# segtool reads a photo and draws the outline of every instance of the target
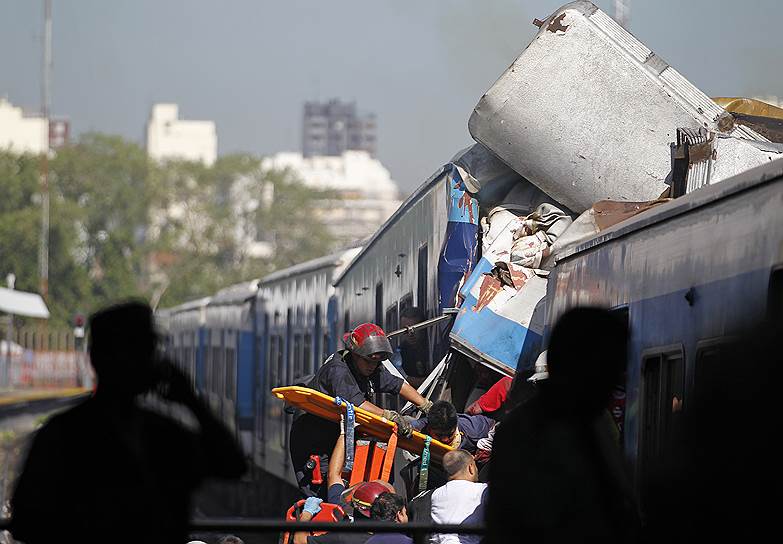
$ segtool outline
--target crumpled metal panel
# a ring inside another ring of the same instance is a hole
[[[677,128],[697,129],[702,127],[712,132],[735,133],[763,141],[762,137],[744,128],[735,128],[733,118],[680,74],[590,2],[574,2],[559,9],[541,25],[536,37],[478,103],[469,121],[469,128],[474,139],[485,145],[515,170],[557,201],[579,214],[602,199],[643,201],[656,199],[667,189],[671,171],[671,145],[675,140]]]
[[[678,197],[710,184],[714,184],[742,172],[773,160],[783,159],[783,144],[768,142],[756,141],[710,132],[702,128],[697,129],[679,128],[673,154],[674,164],[672,179],[672,196]]]

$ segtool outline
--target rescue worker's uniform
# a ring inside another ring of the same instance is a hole
[[[326,474],[328,466],[329,456],[339,435],[339,425],[308,413],[300,411],[295,415],[290,434],[290,450],[292,462],[300,489],[307,496],[319,496],[326,499]],[[338,397],[359,407],[365,400],[377,405],[376,395],[380,393],[399,394],[404,382],[402,378],[395,376],[381,363],[369,377],[362,375],[357,369],[352,359],[351,350],[342,350],[330,356],[311,378],[302,385],[334,397]],[[312,471],[306,466],[311,455],[319,455],[323,484],[312,484]],[[378,330],[382,336],[381,349],[370,345],[364,350],[372,353],[391,353],[391,349],[381,329],[373,325],[367,325]],[[357,346],[353,346],[356,353],[364,354],[357,351]]]

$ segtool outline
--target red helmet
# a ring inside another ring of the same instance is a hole
[[[355,514],[358,512],[367,517],[370,515],[370,508],[379,495],[385,492],[393,492],[394,488],[390,484],[376,480],[368,482],[362,482],[355,487],[351,496],[350,501],[354,509]]]
[[[363,323],[344,336],[344,341],[349,351],[365,358],[380,360],[386,359],[392,356],[393,352],[390,344],[382,328],[372,323]]]

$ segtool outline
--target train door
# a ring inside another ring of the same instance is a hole
[[[680,344],[645,351],[642,358],[641,379],[641,419],[640,423],[637,478],[643,489],[650,470],[670,443],[683,406],[685,367],[684,348]]]

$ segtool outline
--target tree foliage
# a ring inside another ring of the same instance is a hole
[[[171,161],[160,164],[150,161],[141,147],[120,137],[93,133],[82,136],[75,144],[60,149],[50,161],[50,209],[49,305],[53,322],[65,325],[76,312],[89,313],[104,305],[130,297],[141,297],[165,307],[212,293],[231,283],[260,277],[276,269],[323,255],[331,249],[334,241],[312,213],[315,202],[330,195],[304,187],[291,172],[263,169],[259,158],[244,154],[222,157],[212,166],[183,161]],[[38,251],[41,221],[39,157],[0,150],[0,190],[5,197],[0,201],[0,274],[15,273],[19,290],[38,291]]]

